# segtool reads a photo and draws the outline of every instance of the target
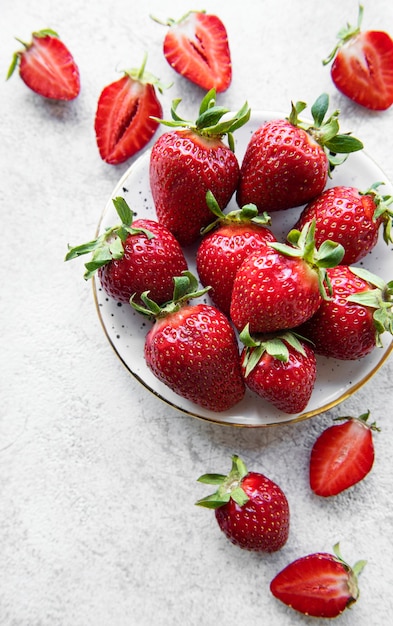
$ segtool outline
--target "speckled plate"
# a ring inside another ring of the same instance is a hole
[[[107,296],[96,278],[93,282],[95,301],[99,317],[108,340],[118,356],[130,373],[148,390],[172,407],[188,415],[220,424],[250,427],[262,427],[300,421],[309,418],[327,410],[347,398],[368,381],[383,364],[393,349],[393,344],[390,335],[383,337],[383,348],[377,348],[368,356],[358,361],[342,361],[317,357],[318,376],[313,393],[305,412],[295,415],[284,414],[251,392],[246,392],[244,399],[229,411],[218,413],[207,411],[177,395],[155,378],[146,365],[144,358],[144,340],[151,323],[134,311],[131,306],[118,303]],[[138,218],[157,219],[149,185],[149,163],[150,151],[146,151],[132,164],[119,181],[106,205],[98,226],[98,232],[117,223],[118,219],[112,201],[112,197],[123,196]],[[349,156],[346,162],[337,168],[327,186],[351,185],[363,190],[379,180],[385,182],[383,193],[393,193],[392,188],[381,169],[363,150]],[[362,265],[386,280],[393,279],[393,253],[381,237],[375,249],[363,260]],[[248,124],[235,133],[236,146],[235,151],[240,163],[251,135],[264,121],[286,117],[283,113],[265,112],[254,112]],[[272,230],[278,239],[285,240],[286,235],[295,223],[301,208],[272,213]],[[195,250],[189,249],[186,254],[190,270],[195,273]],[[227,209],[237,208],[234,197]]]

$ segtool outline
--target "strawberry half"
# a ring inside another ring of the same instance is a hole
[[[250,203],[256,204],[260,212],[265,211],[270,212],[287,209],[305,204],[322,192],[333,169],[347,158],[348,154],[363,148],[363,143],[348,134],[339,134],[338,110],[325,120],[330,100],[326,94],[322,94],[311,107],[313,122],[300,121],[299,115],[307,106],[303,101],[292,105],[292,109],[288,118],[269,121],[265,123],[254,132],[248,144],[241,167],[237,196],[239,206]]]
[[[190,245],[200,238],[201,229],[215,219],[206,202],[206,193],[210,190],[215,197],[221,209],[225,208],[236,190],[239,174],[239,165],[234,152],[233,132],[246,123],[251,115],[247,103],[235,114],[222,120],[223,116],[229,112],[226,108],[216,105],[216,94],[214,89],[206,94],[201,103],[197,120],[192,122],[181,119],[177,113],[177,108],[181,100],[174,100],[172,106],[172,121],[159,120],[165,125],[175,129],[161,135],[152,147],[149,172],[151,189],[158,220],[167,226],[182,245]],[[228,146],[222,141],[225,135],[228,140]]]
[[[326,65],[333,61],[331,68],[331,75],[333,82],[339,91],[356,103],[368,109],[375,110],[387,110],[393,103],[393,40],[386,32],[371,30],[361,31],[361,24],[363,16],[363,7],[359,4],[358,24],[354,26],[348,25],[339,32],[337,36],[339,41],[329,56],[322,63]]]
[[[242,370],[247,387],[282,411],[291,414],[299,413],[306,408],[313,390],[316,378],[316,358],[313,350],[302,337],[293,332],[279,333],[273,336],[263,337],[250,337],[248,324],[240,334],[240,339],[244,345],[241,357]]]
[[[248,471],[244,463],[238,456],[234,455],[232,459],[232,467],[230,472],[227,476],[220,474],[204,474],[197,481],[218,486],[217,491],[210,495],[197,501],[197,505],[215,510],[216,519],[220,528],[231,542],[243,549],[259,552],[273,552],[282,548],[288,539],[290,514],[288,501],[282,489],[274,482],[262,474]]]
[[[91,260],[85,264],[86,271],[84,276],[86,280],[91,278],[97,271],[103,288],[107,294],[119,302],[129,302],[131,296],[139,300],[142,293],[149,289],[152,298],[161,304],[170,299],[173,291],[173,278],[187,269],[187,262],[180,246],[172,234],[162,225],[152,220],[141,219],[133,221],[133,214],[124,198],[118,197],[112,200],[122,223],[107,229],[96,239],[78,246],[70,247],[65,259],[70,260],[92,252]]]
[[[333,548],[334,554],[324,553],[315,553],[298,559],[291,563],[275,576],[270,585],[270,590],[275,597],[288,606],[306,615],[315,617],[332,618],[336,617],[356,602],[359,596],[358,577],[367,563],[363,560],[358,562],[351,568],[341,557],[338,543]]]
[[[343,423],[333,425],[323,431],[314,444],[311,452],[309,472],[310,487],[316,495],[324,497],[334,496],[360,482],[371,471],[374,461],[374,454],[373,431],[379,431],[375,423],[367,424],[370,411],[357,418],[349,417],[335,418]]]
[[[7,80],[12,75],[19,63],[19,73],[22,80],[31,90],[44,97],[52,99],[69,101],[76,98],[80,92],[80,79],[79,70],[69,50],[60,39],[58,34],[49,28],[32,33],[32,41],[27,43],[17,39],[25,48],[15,53],[7,75]]]
[[[218,92],[223,92],[229,87],[232,77],[231,56],[228,41],[227,32],[223,23],[216,15],[207,14],[203,11],[190,11],[179,20],[168,19],[165,25],[169,26],[163,45],[164,56],[170,65],[176,72],[207,91],[213,88]],[[155,18],[156,22],[163,23]]]
[[[163,87],[153,75],[145,71],[146,55],[140,69],[132,69],[125,72],[122,78],[106,86],[101,93],[98,101],[95,119],[95,130],[97,144],[101,158],[107,163],[115,165],[122,163],[146,146],[155,133],[160,124],[156,118],[162,117],[162,107],[156,93],[155,86],[161,93]]]
[[[148,293],[141,294],[142,306],[131,298],[131,305],[140,313],[154,319],[154,324],[146,336],[144,353],[146,364],[157,378],[179,395],[209,410],[217,412],[224,411],[232,407],[244,397],[245,387],[240,368],[238,343],[233,329],[225,315],[215,307],[204,303],[194,304],[188,301],[206,293],[207,289],[198,291],[198,280],[188,271],[174,278],[173,299],[161,307],[151,300]]]

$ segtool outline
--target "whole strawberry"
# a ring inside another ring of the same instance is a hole
[[[304,122],[299,119],[299,115],[307,106],[302,102],[294,103],[289,117],[266,122],[254,132],[249,142],[242,162],[236,200],[240,206],[249,203],[255,203],[260,211],[272,212],[302,205],[319,195],[325,187],[332,168],[343,162],[349,153],[362,149],[362,143],[348,134],[343,135],[339,134],[339,112],[335,111],[329,118],[325,120],[330,100],[326,94],[322,94],[311,108],[313,122]]]
[[[332,290],[331,299],[323,301],[317,312],[298,329],[300,333],[313,342],[315,353],[330,357],[346,360],[352,360],[364,357],[377,347],[382,345],[381,336],[385,331],[393,334],[393,280],[386,284],[381,278],[362,268],[339,265],[335,268],[327,269],[327,274]]]
[[[270,590],[275,597],[286,605],[303,614],[315,617],[332,618],[339,616],[345,609],[351,607],[357,600],[359,596],[358,577],[367,563],[363,560],[358,562],[351,568],[341,557],[338,543],[333,548],[334,554],[324,553],[314,553],[300,558],[292,562],[276,575],[270,584]]]
[[[290,514],[288,501],[282,489],[274,482],[262,474],[248,471],[244,463],[238,456],[234,455],[232,459],[232,467],[228,476],[217,474],[206,474],[201,476],[198,481],[206,484],[219,485],[216,492],[196,502],[197,505],[214,509],[217,522],[220,528],[231,542],[243,549],[259,552],[273,552],[282,548],[288,539]]]
[[[147,56],[145,55],[141,68],[125,71],[122,77],[106,86],[101,93],[98,101],[94,125],[97,144],[101,158],[109,164],[117,165],[125,161],[143,148],[153,136],[159,126],[158,118],[162,116],[162,106],[157,96],[156,88],[162,93],[162,87],[157,78],[145,71]]]
[[[216,89],[217,93],[225,91],[230,85],[232,77],[232,71],[231,58],[226,28],[218,16],[201,11],[189,11],[177,21],[171,18],[167,20],[166,24],[169,28],[164,39],[163,46],[164,55],[167,61],[176,72],[205,90]],[[154,17],[157,22],[162,23]]]
[[[309,473],[310,487],[316,495],[324,497],[334,496],[360,482],[372,469],[374,461],[374,452],[373,431],[379,430],[374,421],[370,425],[367,421],[371,412],[368,411],[358,417],[344,417],[336,418],[337,423],[324,430],[316,440],[311,450]]]
[[[345,253],[341,264],[351,265],[363,258],[374,248],[378,240],[380,226],[383,225],[383,234],[386,244],[392,243],[392,224],[393,212],[390,206],[393,201],[393,195],[382,195],[377,191],[380,183],[376,183],[363,192],[354,187],[342,186],[336,186],[325,190],[304,208],[294,228],[301,230],[308,221],[316,220],[315,237],[317,247],[328,238],[344,246]]]
[[[354,26],[348,24],[339,31],[337,44],[330,55],[322,63],[326,65],[333,61],[331,68],[331,78],[338,90],[351,100],[364,107],[371,110],[387,110],[393,103],[393,41],[389,34],[383,31],[369,30],[361,31],[361,26],[363,15],[363,6],[359,4],[358,24]]]
[[[72,55],[57,33],[51,29],[44,29],[32,33],[32,41],[28,43],[17,39],[25,48],[15,53],[6,78],[9,79],[19,64],[19,73],[22,80],[31,90],[44,97],[52,99],[69,101],[74,99],[80,94],[80,80],[79,69]]]
[[[233,286],[230,313],[231,318],[237,330],[241,331],[248,324],[251,333],[263,333],[295,328],[314,315],[327,295],[330,286],[326,281],[326,268],[338,265],[344,253],[342,246],[333,242],[327,241],[317,250],[315,246],[314,234],[315,222],[311,222],[302,231],[292,230],[287,237],[290,245],[273,242],[249,255],[243,262],[236,274]]]
[[[214,304],[227,315],[229,315],[232,290],[235,275],[241,263],[251,252],[270,241],[277,241],[271,230],[266,226],[271,223],[268,214],[259,215],[255,205],[247,205],[238,210],[224,214],[210,191],[207,194],[207,203],[217,219],[202,231],[203,238],[197,250],[196,263],[198,274],[202,285],[211,287],[209,294]]]
[[[238,343],[233,329],[225,315],[215,307],[204,303],[188,303],[191,299],[203,295],[207,290],[197,291],[197,279],[189,272],[183,272],[183,276],[175,277],[173,299],[161,307],[151,300],[148,293],[141,295],[143,305],[138,305],[132,298],[131,303],[137,311],[156,320],[146,337],[144,353],[147,366],[158,379],[179,395],[211,411],[220,412],[227,410],[239,402],[244,396],[245,388],[240,368]]]
[[[84,276],[86,280],[91,278],[97,271],[103,288],[107,294],[120,302],[129,302],[132,295],[137,299],[148,289],[157,302],[162,303],[170,299],[173,292],[173,278],[187,269],[187,262],[180,246],[172,234],[163,226],[152,220],[141,219],[133,221],[133,214],[123,197],[113,198],[113,203],[122,222],[106,230],[96,239],[84,244],[70,248],[64,260],[69,260],[92,252],[92,259],[85,264],[86,271]]]
[[[239,164],[233,150],[232,132],[248,121],[251,112],[246,104],[233,116],[222,121],[222,117],[229,111],[215,103],[215,90],[210,90],[200,104],[199,116],[195,123],[182,120],[176,112],[180,100],[174,101],[172,108],[173,121],[161,121],[166,125],[179,128],[163,134],[153,145],[150,161],[150,184],[158,220],[168,227],[182,245],[188,245],[198,240],[202,229],[213,220],[213,216],[206,202],[206,194],[209,189],[215,197],[221,209],[226,207],[236,188],[239,175]],[[223,136],[228,134],[229,146],[223,143]]]
[[[240,335],[241,340],[245,346],[241,355],[242,370],[247,387],[285,413],[293,414],[302,412],[306,407],[310,399],[315,383],[317,370],[315,353],[310,346],[293,332],[279,333],[273,336],[253,338],[250,334],[247,325]]]

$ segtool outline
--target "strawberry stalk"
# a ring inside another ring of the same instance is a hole
[[[322,62],[323,65],[327,65],[333,60],[337,53],[340,48],[351,39],[357,35],[361,32],[361,26],[363,18],[364,8],[361,4],[359,7],[357,25],[352,25],[348,23],[337,33],[337,37],[338,41],[336,45],[332,51]]]
[[[134,235],[140,233],[144,233],[149,240],[155,237],[149,230],[142,228],[133,228],[132,225],[134,215],[124,198],[120,197],[115,197],[112,201],[120,219],[121,223],[107,229],[95,239],[86,243],[75,246],[70,246],[64,261],[73,259],[86,254],[92,253],[91,260],[85,264],[86,271],[84,275],[85,280],[91,279],[98,269],[115,259],[121,259],[124,255],[124,244],[129,234]]]
[[[351,598],[347,606],[348,607],[352,604],[357,600],[359,596],[358,577],[362,572],[367,563],[367,560],[360,560],[355,563],[352,567],[347,564],[343,559],[341,554],[339,542],[338,542],[333,546],[333,550],[336,560],[342,564],[347,571],[349,575],[348,584],[348,588]]]
[[[353,421],[357,421],[367,426],[370,430],[378,432],[381,430],[377,425],[376,421],[373,422],[369,424],[368,419],[370,415],[370,410],[367,410],[367,412],[362,414],[358,417],[346,416],[340,416],[332,419],[336,422],[352,420]]]
[[[16,51],[13,56],[11,63],[7,73],[6,80],[8,80],[13,74],[18,64],[21,55],[23,51]],[[36,31],[32,33],[33,38],[37,38],[49,36],[59,38],[59,34],[55,31],[51,29],[41,29],[40,31]],[[25,42],[19,38],[15,37],[16,40],[24,46],[25,50],[27,50],[34,44]]]
[[[241,481],[248,473],[246,466],[242,460],[237,455],[233,455],[232,460],[232,466],[228,475],[216,474],[204,474],[198,478],[198,482],[211,485],[217,485],[218,489],[212,494],[199,500],[194,504],[207,508],[216,509],[227,503],[232,498],[239,506],[243,506],[249,499],[249,498],[241,486]]]

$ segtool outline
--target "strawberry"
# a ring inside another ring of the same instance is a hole
[[[113,198],[113,203],[122,222],[106,230],[93,241],[78,246],[70,247],[65,260],[69,260],[93,252],[91,260],[85,264],[86,271],[84,276],[86,280],[92,277],[97,270],[103,288],[107,294],[120,302],[129,302],[131,295],[138,299],[144,291],[150,290],[151,296],[160,303],[170,300],[173,290],[173,277],[187,269],[187,263],[180,245],[166,228],[153,220],[141,219],[133,222],[133,214],[125,200],[121,197]]]
[[[363,16],[363,7],[359,4],[358,22],[356,26],[348,24],[338,32],[338,42],[332,52],[322,63],[326,65],[333,61],[331,68],[331,78],[337,89],[347,97],[358,104],[368,109],[375,110],[387,110],[393,103],[393,40],[386,32],[373,30],[361,31],[361,24]]]
[[[163,48],[164,55],[169,64],[176,72],[207,91],[213,88],[218,92],[223,92],[229,87],[232,77],[231,56],[228,41],[227,32],[223,23],[216,15],[207,14],[203,11],[190,11],[179,20],[168,19],[166,24],[169,28],[164,39]],[[162,23],[154,17],[157,22]]]
[[[325,187],[332,168],[343,162],[349,153],[362,149],[362,143],[348,134],[339,134],[339,112],[335,111],[326,121],[325,117],[330,103],[327,94],[322,94],[311,108],[313,122],[308,123],[300,120],[299,115],[306,107],[306,103],[298,102],[294,105],[288,118],[265,122],[253,134],[247,146],[241,167],[237,196],[239,206],[249,203],[255,203],[260,211],[272,212],[302,205],[319,195]]]
[[[195,123],[184,121],[178,115],[176,110],[180,100],[174,101],[172,107],[172,121],[161,121],[167,126],[180,128],[164,133],[153,145],[150,161],[150,184],[158,220],[168,227],[182,245],[188,245],[200,239],[200,230],[213,220],[213,216],[206,202],[206,194],[209,189],[215,197],[221,209],[226,207],[236,188],[239,175],[239,165],[233,150],[232,132],[248,121],[250,114],[249,106],[245,104],[238,113],[222,121],[220,120],[228,110],[215,104],[215,91],[211,89],[202,100],[198,118]],[[228,135],[229,146],[224,145],[223,135]]]
[[[270,584],[270,590],[275,597],[286,605],[303,614],[315,617],[332,618],[336,617],[356,602],[359,596],[358,577],[366,565],[365,561],[359,561],[351,568],[341,557],[338,543],[333,548],[334,554],[324,553],[314,553],[300,558],[292,562],[276,575]]]
[[[248,324],[251,333],[263,333],[294,328],[313,316],[327,295],[325,286],[326,280],[326,268],[338,265],[344,253],[342,246],[333,242],[327,241],[317,250],[315,246],[314,236],[315,222],[311,222],[302,231],[292,230],[287,237],[290,245],[273,242],[249,255],[240,266],[236,274],[233,286],[230,310],[230,316],[237,330],[241,331]]]
[[[367,190],[363,192],[353,187],[339,186],[324,190],[321,194],[304,208],[295,226],[300,231],[306,223],[315,219],[316,224],[315,237],[317,246],[321,245],[324,240],[330,239],[343,245],[345,253],[341,264],[349,265],[353,264],[367,255],[374,247],[378,240],[380,226],[383,225],[384,240],[388,244],[393,241],[392,226],[393,211],[389,206],[393,201],[393,196],[383,196],[378,193],[378,188],[381,183],[376,183]]]
[[[255,338],[250,336],[248,324],[240,334],[240,340],[245,344],[241,356],[242,370],[246,384],[250,389],[285,413],[293,414],[303,412],[309,401],[316,378],[316,358],[313,350],[301,337],[292,332],[279,333],[272,336]]]
[[[375,423],[370,424],[366,423],[370,414],[369,411],[357,418],[351,417],[341,417],[337,418],[341,423],[333,425],[324,430],[314,443],[311,453],[309,472],[310,487],[316,495],[324,497],[334,496],[363,480],[366,475],[371,471],[374,461],[374,454],[373,431],[379,430]]]
[[[371,352],[374,348],[382,346],[381,335],[386,331],[393,334],[393,280],[386,284],[381,278],[362,268],[358,267],[341,265],[327,270],[327,277],[331,285],[332,292],[330,300],[324,300],[316,313],[298,329],[300,333],[313,342],[316,353],[329,357],[346,360],[352,360],[362,358]]]
[[[270,223],[270,218],[267,214],[259,215],[255,205],[247,205],[238,210],[224,214],[221,210],[210,190],[207,194],[207,203],[217,219],[205,228],[202,232],[204,236],[197,250],[196,261],[197,270],[202,285],[211,287],[209,294],[214,304],[229,316],[232,288],[236,272],[243,260],[258,247],[276,239],[271,231],[266,225]]]
[[[227,476],[219,474],[204,474],[197,481],[207,484],[218,485],[216,492],[196,502],[197,505],[214,509],[217,522],[220,528],[232,543],[246,550],[260,552],[273,552],[282,548],[288,539],[290,514],[288,501],[282,489],[270,479],[260,473],[247,471],[246,464],[236,454],[232,458],[232,467],[230,472]]]
[[[80,79],[79,70],[69,50],[60,39],[58,34],[50,29],[44,29],[32,33],[32,41],[27,43],[17,39],[25,48],[15,53],[7,75],[7,80],[12,75],[19,63],[19,73],[22,80],[31,90],[44,97],[52,99],[69,101],[76,98],[80,92]]]
[[[155,133],[160,124],[156,118],[162,117],[162,107],[156,93],[155,86],[161,93],[163,88],[157,79],[145,70],[146,55],[140,69],[132,69],[125,72],[122,78],[106,86],[101,93],[98,101],[95,119],[95,131],[97,144],[101,158],[107,163],[116,165],[125,161],[146,146]]]
[[[161,307],[151,300],[147,292],[141,295],[142,306],[131,299],[131,303],[137,311],[156,320],[146,337],[144,353],[146,364],[157,378],[179,395],[211,411],[220,412],[227,410],[240,401],[244,397],[245,388],[240,368],[238,343],[233,329],[225,315],[215,307],[204,303],[188,303],[191,299],[203,295],[208,289],[197,291],[197,278],[187,271],[174,279],[173,299]]]

